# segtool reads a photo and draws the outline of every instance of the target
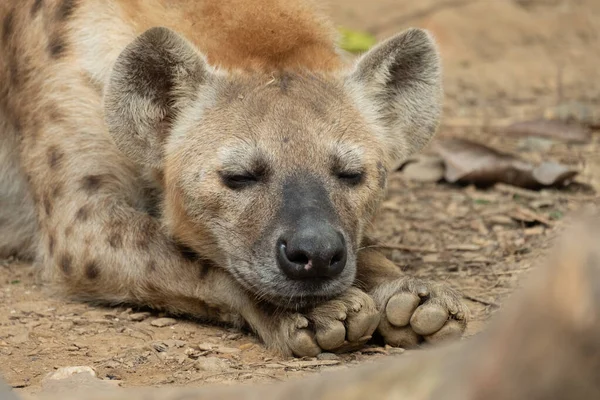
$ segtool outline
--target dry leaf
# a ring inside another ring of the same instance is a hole
[[[412,181],[425,182],[437,182],[443,179],[445,170],[443,161],[439,156],[420,155],[419,156],[412,158],[407,161],[400,167],[404,177]]]
[[[497,183],[504,183],[530,189],[540,189],[544,187],[557,187],[564,186],[579,172],[568,167],[552,162],[547,162],[536,166],[510,154],[501,152],[478,143],[463,139],[454,138],[439,141],[434,144],[434,149],[442,158],[445,164],[445,179],[452,183],[469,183],[484,187],[491,186]]]
[[[575,143],[587,143],[590,139],[590,130],[576,123],[569,123],[556,120],[537,119],[533,120],[518,122],[505,127],[502,131],[506,134],[514,136],[531,136],[549,138]]]

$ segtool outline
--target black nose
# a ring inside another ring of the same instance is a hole
[[[346,264],[347,252],[344,237],[331,226],[315,224],[311,227],[305,227],[283,235],[277,242],[277,260],[280,268],[290,279],[332,278],[338,276],[343,270]]]

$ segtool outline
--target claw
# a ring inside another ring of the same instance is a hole
[[[428,296],[430,295],[430,291],[429,290],[426,286],[422,285],[417,288],[417,292],[419,296],[419,297],[423,298]]]

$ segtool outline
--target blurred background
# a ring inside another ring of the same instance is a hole
[[[329,0],[331,14],[337,23],[345,27],[366,32],[381,40],[409,27],[421,27],[430,30],[436,37],[440,46],[445,70],[446,109],[448,117],[496,118],[535,115],[546,108],[567,100],[578,100],[598,105],[600,100],[600,2],[596,0],[423,0],[419,1],[399,0]]]

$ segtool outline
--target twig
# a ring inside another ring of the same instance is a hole
[[[553,193],[547,194],[527,189],[517,187],[502,183],[495,183],[494,188],[501,192],[514,195],[518,195],[530,199],[535,199],[546,198],[562,200],[593,200],[598,199],[599,195],[579,194]]]
[[[423,247],[406,245],[398,244],[379,244],[372,246],[368,247],[386,248],[384,249],[400,250],[412,252],[417,252],[436,253],[440,251],[433,248],[427,248]]]
[[[463,296],[465,299],[473,301],[487,306],[491,306],[499,308],[500,307],[499,304],[495,303],[496,302],[484,300],[477,297],[465,294],[463,294]]]
[[[269,374],[256,372],[249,370],[237,370],[231,371],[222,372],[196,378],[188,381],[187,383],[190,383],[208,379],[220,376],[231,375],[235,374],[239,375],[247,373],[256,376],[268,377],[277,381],[283,381],[283,379],[277,377]]]

